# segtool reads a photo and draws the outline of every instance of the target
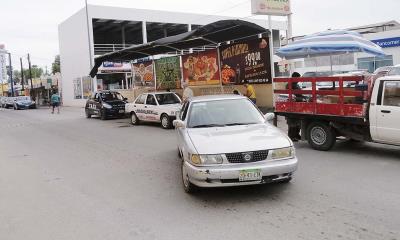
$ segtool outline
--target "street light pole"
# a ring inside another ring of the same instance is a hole
[[[30,81],[30,86],[31,84],[30,93],[31,97],[32,97],[33,87],[32,72],[31,65],[30,56],[30,55],[29,52],[27,56],[28,60],[29,67]]]
[[[22,89],[20,90],[24,91],[25,90],[24,87],[24,75],[23,70],[22,57],[20,57],[21,72],[21,81]]]
[[[92,56],[91,43],[89,27],[89,20],[88,5],[87,0],[85,0],[86,19],[87,25],[88,44],[89,52],[89,58],[90,68],[91,70],[93,66],[92,63]]]
[[[10,75],[10,79],[11,89],[12,97],[14,97],[14,90],[13,75],[12,63],[11,58],[11,53],[8,53],[9,59]]]

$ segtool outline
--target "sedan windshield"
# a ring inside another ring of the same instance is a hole
[[[106,93],[102,93],[101,96],[102,100],[105,101],[122,100],[123,100],[123,98],[121,94],[117,92],[104,92]]]
[[[258,124],[264,122],[264,118],[261,114],[251,102],[247,99],[234,99],[230,100],[220,100],[200,102],[196,102],[191,105],[188,122],[188,127],[191,128],[220,127],[239,125]]]
[[[180,99],[174,94],[172,93],[166,93],[162,94],[156,94],[156,98],[159,104],[160,105],[177,104],[181,103]]]

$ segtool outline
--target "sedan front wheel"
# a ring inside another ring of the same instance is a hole
[[[191,183],[185,166],[185,162],[186,161],[182,160],[181,168],[182,172],[182,179],[184,191],[187,193],[194,193],[197,189],[197,187]]]

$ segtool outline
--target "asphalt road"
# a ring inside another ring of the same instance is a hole
[[[128,119],[102,121],[98,119],[84,119],[83,109],[73,108],[64,108],[60,115],[52,115],[48,109],[18,111],[10,110],[0,111],[0,239],[8,240],[35,239],[39,240],[104,239],[260,239],[352,239],[390,240],[400,239],[400,148],[371,144],[353,144],[341,141],[331,152],[319,152],[310,149],[306,143],[296,144],[300,167],[291,184],[274,184],[251,187],[205,190],[193,195],[184,194],[181,185],[179,162],[177,157],[174,131],[162,129],[154,125],[129,126]]]

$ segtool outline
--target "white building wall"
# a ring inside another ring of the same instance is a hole
[[[61,68],[63,91],[62,90],[64,105],[69,106],[84,106],[86,100],[82,99],[74,99],[74,89],[73,80],[78,77],[87,76],[91,70],[89,59],[89,46],[87,30],[86,10],[83,8],[59,25],[59,41]],[[92,5],[88,5],[90,45],[90,49],[92,54],[92,64],[94,60],[93,56],[94,50],[92,19],[94,18],[120,20],[154,22],[199,25],[205,25],[216,21],[228,19],[233,19],[233,17],[205,15],[188,13],[126,8]],[[272,28],[284,31],[288,29],[285,21],[272,21]],[[244,19],[247,21],[252,22],[268,29],[268,21],[260,19]],[[96,86],[95,81],[92,85]]]
[[[90,70],[88,37],[86,21],[86,13],[84,8],[59,25],[59,39],[60,57],[63,88],[62,92],[64,105],[71,106],[83,106],[86,101],[83,99],[74,99],[73,79],[78,77],[87,76]]]
[[[394,30],[376,33],[373,33],[364,35],[365,38],[369,40],[374,40],[390,38],[396,37],[400,37],[400,29],[396,30]],[[393,64],[396,65],[400,64],[400,47],[391,47],[387,48],[383,48],[384,52],[388,55],[392,55],[393,57]]]

